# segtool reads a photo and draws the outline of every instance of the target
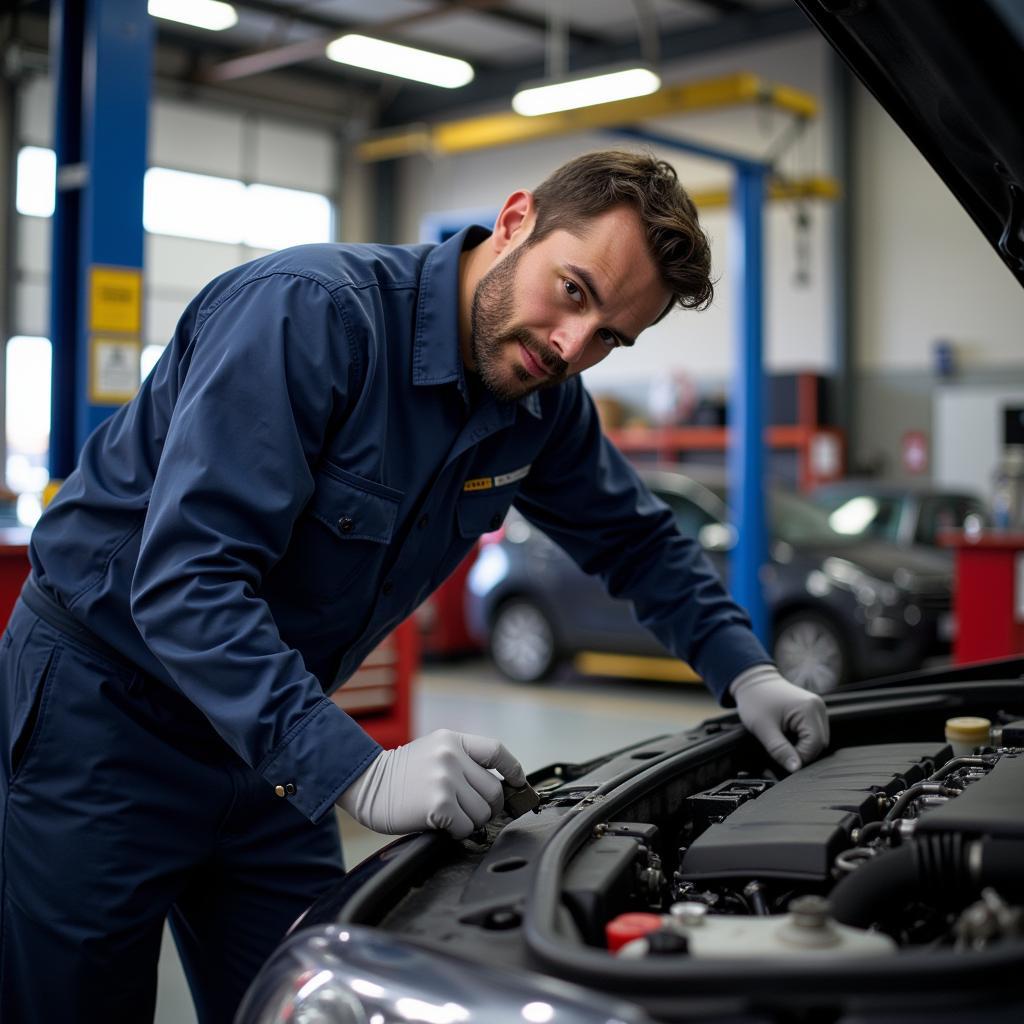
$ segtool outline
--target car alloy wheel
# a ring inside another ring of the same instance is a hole
[[[539,682],[551,674],[557,660],[554,632],[545,614],[532,602],[522,599],[511,599],[499,607],[495,616],[490,637],[490,654],[495,665],[501,673],[513,680],[521,682]]]
[[[845,679],[847,672],[847,660],[842,639],[836,628],[824,617],[809,613],[792,615],[781,623],[775,637],[773,656],[781,674],[791,682],[811,692],[822,694],[835,690]]]

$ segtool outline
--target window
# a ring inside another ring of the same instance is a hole
[[[17,159],[16,208],[18,213],[29,216],[50,217],[54,213],[56,165],[54,151],[45,148],[28,146],[19,150]]]
[[[257,248],[274,249],[302,243],[330,241],[332,229],[331,204],[325,196],[310,192],[258,184],[247,186],[240,181],[152,167],[146,174],[144,206],[144,223],[146,230],[152,233],[247,245]]]
[[[49,479],[47,464],[49,444],[51,377],[51,345],[49,339],[41,337],[15,336],[8,341],[6,349],[6,426],[7,454],[6,483],[14,492],[27,494],[27,501],[19,501],[18,513],[23,522],[30,525],[39,514],[37,497],[42,491]]]
[[[247,185],[240,180],[156,167],[145,172],[143,221],[146,232],[269,249],[276,249],[298,244],[330,241],[333,234],[333,209],[329,198],[317,193],[262,184]],[[19,214],[46,217],[53,215],[55,190],[55,156],[53,150],[28,146],[18,151],[16,201]]]
[[[331,204],[325,196],[310,192],[264,185],[255,184],[248,186],[245,225],[243,240],[246,244],[257,248],[276,249],[298,244],[330,241],[332,236],[332,215]]]
[[[240,181],[161,168],[150,168],[145,175],[143,220],[146,232],[237,244],[242,240],[246,213],[246,186]]]

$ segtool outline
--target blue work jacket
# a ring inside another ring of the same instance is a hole
[[[512,503],[617,596],[632,599],[639,619],[670,649],[693,664],[719,699],[741,670],[770,660],[695,541],[679,534],[669,509],[649,493],[626,461],[602,435],[593,404],[578,377],[510,403],[466,382],[458,343],[459,255],[487,234],[473,227],[436,246],[314,245],[286,249],[216,277],[187,307],[164,354],[134,399],[92,433],[73,472],[33,531],[29,555],[39,584],[93,633],[149,674],[188,697],[232,748],[311,820],[321,819],[381,748],[325,695],[349,678],[369,651],[451,573],[482,533],[496,529]]]

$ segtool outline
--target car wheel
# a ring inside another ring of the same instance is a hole
[[[812,613],[799,613],[790,616],[780,623],[775,635],[773,657],[781,674],[791,682],[811,692],[822,694],[833,691],[846,680],[849,668],[844,641],[836,626],[823,616]]]
[[[519,597],[506,602],[499,607],[493,620],[489,643],[489,651],[494,664],[503,675],[517,682],[539,682],[550,676],[558,660],[554,632],[548,618],[533,602]]]

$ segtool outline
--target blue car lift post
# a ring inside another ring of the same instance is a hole
[[[736,312],[736,362],[728,407],[730,430],[727,461],[728,493],[737,540],[730,552],[730,591],[737,602],[749,613],[755,634],[767,645],[769,641],[769,625],[761,581],[761,570],[768,558],[768,537],[764,479],[763,273],[763,210],[770,165],[713,147],[640,129],[617,129],[615,134],[731,164],[735,174],[732,207],[730,247],[732,255],[732,275],[740,298]]]
[[[57,164],[57,193],[52,227],[51,332],[53,351],[50,462],[51,478],[64,479],[71,471],[87,435],[137,390],[142,329],[143,193],[154,29],[144,0],[54,0],[51,6],[51,53],[56,82],[55,144]]]

